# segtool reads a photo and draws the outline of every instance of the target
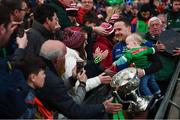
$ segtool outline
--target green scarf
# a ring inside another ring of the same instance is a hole
[[[121,111],[117,111],[119,112],[115,114],[113,114],[113,120],[125,120],[123,113],[123,110],[119,110]],[[113,101],[113,103],[118,103],[117,99],[115,98]]]

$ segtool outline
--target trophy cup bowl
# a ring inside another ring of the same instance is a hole
[[[148,100],[138,95],[137,92],[139,86],[140,80],[137,75],[137,71],[136,68],[132,67],[131,67],[124,69],[115,74],[112,78],[110,85],[112,88],[116,88],[116,91],[113,91],[115,95],[119,102],[124,103],[130,103],[129,108],[128,106],[128,111],[131,112],[136,112],[145,111],[148,106],[149,102]],[[122,99],[122,98],[126,98],[128,95],[128,99]],[[121,98],[120,96],[124,96]]]

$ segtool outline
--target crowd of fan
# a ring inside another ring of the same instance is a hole
[[[90,104],[83,104],[83,101],[87,98],[87,94],[101,85],[108,85],[112,80],[112,76],[118,72],[130,66],[134,66],[137,70],[137,75],[140,79],[139,91],[142,96],[149,100],[155,97],[162,100],[175,68],[180,55],[180,47],[174,49],[172,55],[166,52],[167,46],[160,42],[159,38],[162,32],[171,29],[180,33],[180,0],[163,1],[155,0],[148,0],[122,1],[122,4],[109,5],[108,1],[98,0],[12,0],[0,0],[0,93],[1,97],[0,102],[0,118],[28,119],[43,118],[47,119],[64,118],[92,118],[104,118],[105,114],[115,114],[123,109],[123,104],[113,102],[113,97],[105,99],[102,103]]]

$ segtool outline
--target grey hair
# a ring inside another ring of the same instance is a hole
[[[151,22],[156,21],[154,20],[158,20],[159,23],[162,24],[161,20],[157,17],[153,17],[149,19],[148,23],[148,27],[150,27]]]
[[[161,17],[161,16],[165,18],[167,21],[167,14],[160,14],[156,17]]]
[[[40,51],[40,54],[39,55],[49,60],[53,60],[53,59],[57,58],[57,57],[62,55],[62,51],[58,48],[54,48],[50,50],[46,50],[48,49],[42,47]]]

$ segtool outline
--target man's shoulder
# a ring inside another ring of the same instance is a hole
[[[62,5],[57,3],[57,0],[56,2],[54,1],[55,2],[51,2],[47,5],[49,5],[54,8],[55,8],[57,12],[64,11],[65,11],[65,10]]]
[[[60,85],[65,87],[64,84],[64,83],[61,77],[60,77],[49,68],[47,66],[46,71],[46,78],[45,83],[46,81],[48,86],[51,85],[58,85],[56,86]]]
[[[32,28],[30,28],[27,32],[27,36],[30,35],[40,35],[40,34],[36,29]]]
[[[113,48],[114,49],[124,49],[125,46],[126,48],[126,44],[122,42],[119,42],[115,44]]]
[[[33,28],[30,28],[27,32],[27,39],[31,41],[32,41],[32,40],[37,42],[37,38],[39,42],[39,40],[44,38],[41,33],[37,30]]]

